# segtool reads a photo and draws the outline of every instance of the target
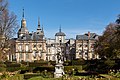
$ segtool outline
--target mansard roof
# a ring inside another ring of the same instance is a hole
[[[20,28],[18,32],[19,33],[24,33],[28,32],[27,28],[26,27],[24,28]]]
[[[89,37],[87,33],[83,35],[77,35],[76,38],[78,40],[89,40],[87,39],[95,40],[98,35],[95,33],[90,33],[90,35]]]
[[[35,32],[31,33],[27,33],[22,35],[22,36],[17,39],[18,40],[42,40],[44,35],[39,35]]]
[[[56,36],[66,36],[65,33],[61,32],[59,32],[54,35]]]
[[[66,36],[65,33],[61,32],[61,28],[60,26],[59,32],[56,33],[55,36]]]

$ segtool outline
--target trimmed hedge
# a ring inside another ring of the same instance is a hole
[[[34,70],[33,68],[33,72],[39,72],[37,71],[41,72],[47,70],[49,72],[54,72],[54,66],[42,66],[38,67],[37,66]]]
[[[7,66],[5,67],[21,67],[21,64],[19,63],[10,63],[5,65]]]
[[[52,66],[55,66],[56,65],[56,61],[49,61]]]
[[[24,79],[27,79],[38,76],[41,76],[41,74],[37,74],[39,73],[35,74],[26,74],[24,75]]]
[[[65,66],[64,69],[65,72],[72,71],[73,69],[78,71],[82,71],[82,66]]]
[[[66,61],[62,64],[65,66],[70,66],[71,65],[71,61]]]
[[[41,62],[31,62],[29,63],[29,67],[35,67],[44,66],[48,66],[49,64],[49,62],[48,61],[45,61]]]
[[[16,71],[21,70],[21,67],[8,67],[7,66],[6,71],[12,72]]]
[[[84,65],[85,64],[85,60],[81,59],[77,59],[79,60],[73,60],[71,61],[71,65]]]

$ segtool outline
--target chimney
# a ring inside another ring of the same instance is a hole
[[[90,32],[88,30],[88,40],[90,37]]]

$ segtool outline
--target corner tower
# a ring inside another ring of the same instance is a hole
[[[58,31],[55,35],[55,39],[56,43],[65,43],[65,35],[66,37],[65,32],[64,34],[61,30],[61,26],[60,25],[59,32]]]
[[[24,8],[23,11],[21,23],[21,27],[18,32],[18,38],[22,37],[23,35],[29,33],[27,28],[26,25],[26,21],[24,17]]]
[[[42,40],[44,36],[43,25],[41,30],[40,19],[38,16],[38,27],[36,33]]]

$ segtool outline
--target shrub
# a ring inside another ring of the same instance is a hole
[[[21,67],[7,67],[6,71],[11,72],[17,71],[22,69],[21,68]]]
[[[108,59],[104,62],[106,65],[106,66],[108,69],[113,68],[113,67],[115,64],[115,60],[112,60]]]
[[[6,71],[6,68],[4,67],[0,67],[0,72],[2,72]]]
[[[85,61],[83,59],[80,59],[76,60],[72,60],[71,63],[73,65],[81,65],[85,64]]]
[[[29,63],[29,67],[35,67],[44,66],[48,66],[49,62],[48,61],[44,61],[42,62],[33,62]]]
[[[0,62],[0,72],[2,72],[6,71],[6,65],[2,62]]]
[[[6,65],[4,64],[0,64],[0,67],[6,67]]]
[[[71,63],[71,61],[67,61],[69,60],[66,61],[62,64],[65,66],[69,66]]]
[[[21,67],[21,64],[19,63],[6,63],[6,67]]]
[[[33,72],[41,71],[40,72],[47,70],[49,72],[53,72],[54,70],[54,66],[41,66],[39,67],[35,67],[37,68],[33,69]]]
[[[27,79],[38,76],[41,76],[41,74],[37,74],[39,73],[35,74],[26,74],[24,75],[24,79]]]
[[[82,71],[82,66],[65,66],[64,69],[65,73],[67,73],[67,74],[73,71],[73,69],[75,73],[79,71]]]
[[[52,66],[55,66],[56,65],[56,61],[49,61]]]

